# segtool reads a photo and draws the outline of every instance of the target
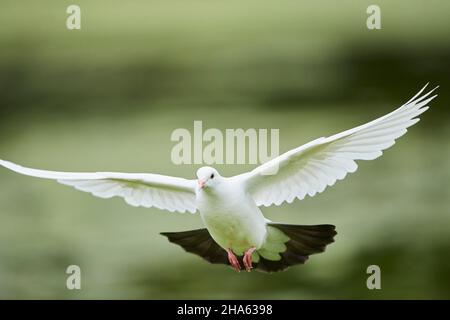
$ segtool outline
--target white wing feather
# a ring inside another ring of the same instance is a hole
[[[306,195],[313,196],[324,191],[326,187],[334,185],[336,181],[344,179],[348,173],[356,172],[358,166],[354,160],[373,160],[382,155],[382,151],[392,146],[397,138],[405,134],[408,128],[420,120],[416,117],[428,109],[427,105],[436,95],[428,97],[436,88],[421,96],[426,86],[421,91],[401,107],[386,115],[368,123],[332,136],[319,138],[295,149],[289,151],[265,163],[251,171],[235,177],[245,182],[249,192],[258,206],[280,205],[284,202],[290,203],[296,198],[302,200]]]
[[[187,211],[192,213],[196,212],[195,192],[196,180],[189,180],[181,178],[154,174],[120,173],[101,172],[89,173],[82,173],[60,172],[33,169],[20,166],[11,162],[0,160],[1,165],[11,170],[25,175],[42,178],[56,180],[60,183],[74,187],[79,190],[91,193],[95,196],[102,198],[109,198],[117,196],[122,197],[129,204],[133,206],[154,207],[167,210],[171,212],[177,211],[183,213]]]

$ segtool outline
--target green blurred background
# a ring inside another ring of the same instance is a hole
[[[368,121],[398,107],[428,82],[440,86],[439,96],[419,123],[378,161],[360,163],[360,170],[320,195],[287,205],[263,209],[269,219],[299,224],[335,223],[339,234],[325,254],[312,256],[308,263],[278,274],[236,273],[224,266],[210,265],[169,242],[157,233],[201,228],[200,216],[129,207],[120,199],[101,200],[53,182],[21,176],[0,168],[0,298],[59,298],[63,299],[96,298],[255,298],[260,299],[363,298],[450,298],[450,159],[448,91],[450,64],[450,1],[375,1],[381,7],[382,31],[366,29],[366,9],[373,1],[125,1],[23,1],[1,0],[0,21],[0,158],[29,166],[54,170],[152,172],[193,178],[197,166],[175,166],[170,160],[172,130],[193,127],[193,120],[203,120],[206,128],[280,128],[280,151],[285,151],[321,136],[332,134]],[[65,26],[67,5],[75,3],[82,8],[82,30],[69,32]],[[66,290],[66,269],[72,263],[82,268],[82,291]],[[368,290],[366,268],[373,263],[381,267],[382,290]],[[225,175],[237,174],[252,167],[241,165],[216,166]]]

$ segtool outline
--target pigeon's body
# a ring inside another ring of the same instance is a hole
[[[266,226],[266,220],[261,211],[252,198],[246,191],[238,181],[224,177],[220,183],[220,187],[212,189],[197,188],[196,197],[199,211],[205,225],[212,237],[222,248],[226,249],[231,248],[235,253],[244,253],[248,248],[253,247],[260,249],[263,245],[267,231]]]
[[[427,105],[436,95],[429,97],[433,90],[421,96],[424,89],[399,108],[388,114],[365,124],[329,137],[323,137],[291,150],[265,163],[251,171],[229,178],[222,177],[213,167],[203,167],[198,170],[196,180],[146,173],[120,173],[106,172],[80,173],[39,170],[23,167],[7,161],[0,160],[0,165],[22,174],[54,180],[102,198],[121,197],[130,205],[163,209],[173,212],[199,212],[206,229],[165,233],[169,240],[183,247],[186,251],[198,254],[211,263],[229,264],[239,272],[242,263],[248,272],[252,267],[270,272],[283,270],[292,265],[304,263],[311,254],[322,252],[335,236],[335,227],[331,225],[303,226],[273,223],[263,217],[260,207],[287,203],[323,192],[327,186],[331,186],[359,168],[355,160],[372,160],[377,158],[413,125],[419,121],[418,116],[428,109]]]

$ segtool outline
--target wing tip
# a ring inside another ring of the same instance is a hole
[[[0,159],[0,165],[4,167],[13,171],[18,172],[18,169],[23,168],[23,167],[12,162]]]
[[[433,92],[439,88],[439,85],[432,89],[428,92],[422,95],[422,94],[424,91],[428,86],[430,82],[428,82],[411,98],[402,106],[404,106],[408,105],[414,102],[414,103],[418,103],[424,99],[428,96]],[[434,97],[431,98],[434,99]]]
[[[1,159],[0,160],[0,165],[6,166],[6,165],[11,163],[11,162]]]

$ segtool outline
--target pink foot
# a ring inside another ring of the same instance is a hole
[[[231,265],[235,270],[235,271],[240,272],[240,270],[241,268],[238,260],[234,253],[233,253],[231,249],[228,249],[226,250],[228,254],[228,259]]]
[[[252,264],[252,254],[255,250],[257,248],[253,247],[246,251],[244,255],[243,260],[244,265],[247,272],[250,272],[253,267]]]

